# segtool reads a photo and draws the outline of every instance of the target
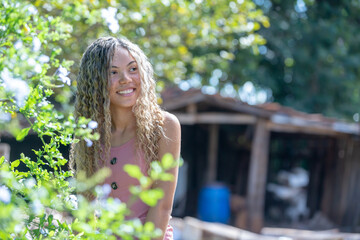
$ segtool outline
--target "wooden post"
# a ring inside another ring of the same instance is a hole
[[[336,162],[337,156],[336,143],[337,139],[336,139],[330,138],[332,139],[328,139],[327,151],[327,155],[325,158],[324,166],[324,170],[323,191],[321,206],[320,208],[322,212],[326,216],[330,218],[332,217],[333,209],[334,208],[332,202],[335,190],[334,188],[336,180],[337,179],[333,177],[336,176]]]
[[[10,161],[10,145],[6,143],[0,143],[0,157],[3,156],[4,156],[7,161]]]
[[[197,112],[197,105],[194,103],[189,104],[186,108],[186,112],[190,114],[196,114]]]
[[[255,126],[255,131],[252,143],[248,182],[247,195],[248,217],[248,221],[247,221],[249,230],[259,233],[263,226],[264,208],[266,185],[266,179],[268,162],[269,146],[269,142],[270,134],[267,128],[267,121],[259,118]]]
[[[208,145],[208,163],[207,182],[209,183],[215,181],[216,181],[217,169],[218,146],[218,145],[219,125],[215,124],[211,124],[210,127],[210,133]]]

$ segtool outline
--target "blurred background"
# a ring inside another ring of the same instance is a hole
[[[11,95],[20,106],[31,90],[32,79],[47,70],[43,78],[57,74],[60,66],[65,67],[65,77],[60,79],[65,84],[60,88],[54,88],[55,93],[50,101],[65,114],[72,113],[79,61],[87,46],[100,36],[126,37],[140,46],[153,64],[160,104],[178,117],[182,125],[182,155],[185,163],[180,170],[178,189],[175,198],[173,215],[180,218],[191,216],[206,221],[224,223],[259,233],[264,226],[319,230],[338,228],[346,232],[360,232],[359,184],[360,180],[360,129],[358,123],[360,119],[360,1],[356,0],[243,0],[231,1],[197,0],[193,1],[183,0],[108,1],[86,0],[72,1],[6,0],[0,3],[0,67],[1,99]],[[22,152],[31,156],[32,149],[42,145],[35,135],[30,135],[18,143],[15,138],[25,124],[22,116],[0,112],[1,151],[13,161]],[[67,157],[68,149],[64,147],[63,152]]]

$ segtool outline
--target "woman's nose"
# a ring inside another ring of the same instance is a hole
[[[131,77],[127,74],[121,74],[123,75],[119,78],[119,82],[122,84],[126,84],[125,83],[131,82]]]

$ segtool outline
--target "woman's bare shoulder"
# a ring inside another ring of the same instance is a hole
[[[180,128],[180,123],[178,119],[175,115],[170,113],[166,111],[161,112],[163,113],[164,119],[164,128],[168,128],[167,129],[175,127],[178,128]],[[165,130],[166,132],[166,129]]]
[[[176,116],[175,115],[165,111],[163,111],[164,121],[163,129],[165,137],[164,137],[161,139],[165,142],[169,142],[167,140],[171,140],[170,142],[179,142],[181,137],[181,128],[180,123]]]

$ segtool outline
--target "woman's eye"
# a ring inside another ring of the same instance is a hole
[[[113,75],[117,73],[116,71],[111,71],[110,74]]]
[[[131,70],[129,71],[133,72],[137,70],[137,68],[135,67],[133,67],[129,69]]]

